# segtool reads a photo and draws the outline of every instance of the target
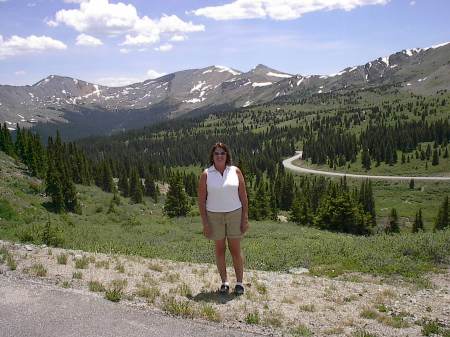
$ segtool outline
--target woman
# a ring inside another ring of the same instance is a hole
[[[202,173],[200,177],[198,199],[200,213],[203,225],[203,233],[207,238],[215,241],[215,253],[217,266],[222,282],[219,293],[228,293],[229,289],[225,259],[226,241],[231,254],[237,282],[234,290],[236,295],[244,294],[243,277],[243,257],[241,251],[240,242],[243,235],[249,228],[248,219],[248,202],[244,178],[239,168],[231,165],[231,155],[228,147],[222,143],[217,143],[212,146],[209,156],[211,166]]]

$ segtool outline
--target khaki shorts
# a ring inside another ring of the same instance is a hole
[[[243,235],[242,235],[240,227],[241,224],[242,208],[229,212],[213,212],[207,211],[207,216],[208,222],[211,232],[208,238],[212,240],[221,240],[226,237],[232,239],[241,239]]]

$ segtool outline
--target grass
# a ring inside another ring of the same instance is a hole
[[[313,334],[309,328],[305,325],[301,324],[298,324],[297,326],[293,328],[289,331],[292,336],[297,337],[309,337],[313,335]]]
[[[221,317],[218,311],[210,304],[203,304],[200,309],[200,316],[204,318],[209,321],[217,322],[221,321]]]
[[[357,330],[356,332],[352,333],[352,337],[378,337],[378,335],[369,332],[365,330]]]
[[[84,256],[81,258],[75,259],[75,268],[78,269],[87,269],[89,265],[89,258],[88,258],[85,256]]]
[[[362,312],[361,310],[360,317],[368,319],[376,319],[379,315],[379,313],[375,310],[371,308],[364,308]]]
[[[316,309],[314,305],[315,304],[303,304],[299,306],[299,308],[301,311],[310,312],[314,312]]]
[[[252,324],[256,325],[260,324],[260,318],[258,310],[253,312],[248,312],[244,320],[245,322],[245,323],[249,324],[253,325]]]
[[[172,296],[164,296],[162,303],[162,309],[167,313],[176,316],[180,316],[184,318],[190,318],[194,317],[195,313],[194,307],[190,301],[186,300],[178,300]]]
[[[126,279],[116,279],[118,280],[113,280],[110,284],[110,285],[105,291],[105,299],[106,299],[113,302],[118,302],[123,298],[124,294],[124,288],[126,287],[127,283]]]
[[[102,283],[98,281],[89,281],[88,283],[88,287],[90,291],[95,292],[102,292],[106,291],[106,289]]]
[[[142,285],[141,284],[135,294],[140,297],[142,297],[146,299],[148,303],[154,303],[156,299],[156,298],[160,296],[160,291],[157,287]]]
[[[39,277],[43,277],[47,276],[47,269],[40,263],[36,263],[38,264],[33,264],[30,269],[30,272],[34,275]]]
[[[63,253],[62,253],[58,255],[57,256],[57,263],[62,265],[66,265],[67,263],[68,258],[67,254]]]
[[[51,223],[58,224],[64,239],[63,248],[110,254],[121,254],[199,263],[214,263],[214,252],[210,242],[203,237],[200,216],[169,219],[162,215],[162,201],[156,204],[147,199],[145,205],[130,204],[124,197],[115,214],[96,213],[97,205],[109,205],[112,194],[105,193],[96,187],[76,185],[80,201],[83,205],[82,215],[48,213],[42,205],[43,198],[33,192],[25,193],[28,184],[25,179],[7,177],[0,180],[0,192],[13,193],[9,203],[17,214],[16,218],[1,221],[0,230],[0,238],[12,241],[21,239],[39,244],[39,238],[33,235],[32,229],[46,223],[50,216]],[[396,235],[375,235],[366,237],[327,232],[297,225],[290,222],[281,224],[271,221],[251,222],[252,226],[241,244],[246,257],[246,267],[252,269],[278,271],[285,271],[295,267],[307,267],[313,275],[337,276],[347,272],[361,272],[385,276],[400,275],[423,286],[428,286],[422,275],[435,270],[450,260],[450,230],[434,233],[430,231],[414,234],[404,232]],[[413,217],[418,207],[422,207],[426,226],[428,226],[441,201],[443,192],[449,189],[449,184],[416,183],[416,190],[410,191],[406,183],[383,183],[375,183],[373,187],[376,198],[376,209],[380,216],[386,215],[390,206],[396,207],[401,217]],[[165,272],[160,264],[156,262],[148,265],[149,269],[164,273],[161,279],[174,284],[179,279],[179,275]],[[90,262],[86,257],[75,261],[76,268],[85,270]],[[133,215],[141,225],[129,227],[121,226]],[[108,268],[110,263],[94,262],[97,268]],[[228,264],[232,260],[227,253]]]
[[[75,271],[77,272],[73,272],[72,278],[75,279],[82,279],[83,275],[81,271]]]

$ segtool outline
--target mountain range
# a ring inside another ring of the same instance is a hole
[[[0,122],[5,122],[10,130],[15,130],[16,124],[27,127],[31,126],[45,133],[56,128],[63,129],[67,138],[76,138],[96,134],[104,134],[139,127],[153,123],[182,116],[246,107],[292,96],[298,98],[306,97],[311,95],[346,90],[356,90],[385,85],[395,85],[401,90],[430,95],[438,90],[450,89],[450,42],[426,48],[418,48],[403,50],[385,57],[380,57],[363,65],[348,67],[336,74],[326,75],[311,75],[287,74],[260,64],[246,73],[223,66],[212,66],[200,69],[183,70],[154,79],[121,87],[107,87],[68,77],[52,75],[32,85],[20,86],[0,85]]]

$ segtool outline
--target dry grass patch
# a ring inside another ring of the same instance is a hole
[[[313,335],[312,331],[305,325],[303,324],[299,324],[293,328],[290,329],[289,332],[292,335],[290,336],[299,337],[308,337]]]
[[[77,272],[73,272],[72,277],[74,279],[82,279],[83,275],[84,274],[80,271],[75,271]]]
[[[95,281],[89,281],[88,286],[90,291],[95,292],[102,292],[106,291],[106,289],[102,283],[94,280]]]
[[[211,321],[218,322],[222,320],[220,315],[218,311],[210,304],[203,304],[201,307],[199,312],[201,317],[209,321]]]
[[[58,255],[57,254],[56,259],[58,264],[62,265],[66,265],[68,260],[68,255],[64,253],[62,253]]]
[[[360,313],[360,317],[367,319],[377,319],[379,315],[379,313],[375,310],[373,308],[365,307]]]
[[[299,305],[299,310],[307,312],[315,312],[316,310],[315,305],[313,304],[303,304]]]
[[[176,316],[180,316],[186,318],[192,318],[195,314],[195,310],[193,304],[188,300],[178,300],[172,296],[163,296],[162,305],[162,309],[167,313]]]
[[[149,269],[157,272],[161,272],[163,271],[163,267],[162,265],[158,263],[150,262],[148,265],[148,267]]]
[[[137,296],[142,297],[146,299],[149,304],[154,303],[157,297],[160,296],[160,290],[156,287],[150,287],[143,284],[138,285],[138,288],[135,294]]]
[[[265,312],[264,313],[263,318],[262,320],[264,325],[273,327],[278,328],[282,327],[283,323],[283,322],[286,318],[281,311],[275,310],[270,310]]]
[[[75,268],[78,269],[87,269],[89,265],[89,259],[85,256],[84,256],[81,258],[75,259]]]
[[[43,277],[47,276],[47,269],[40,263],[36,263],[31,266],[29,270],[31,274],[32,274],[38,277]]]
[[[343,334],[344,332],[344,328],[340,326],[336,326],[325,330],[322,332],[326,335],[336,335]]]
[[[100,268],[104,269],[108,269],[110,268],[110,264],[108,260],[104,260],[100,261],[96,261],[95,264],[95,268],[101,269]]]
[[[180,280],[180,275],[179,273],[165,272],[162,277],[161,280],[166,282],[173,283],[174,283]]]

